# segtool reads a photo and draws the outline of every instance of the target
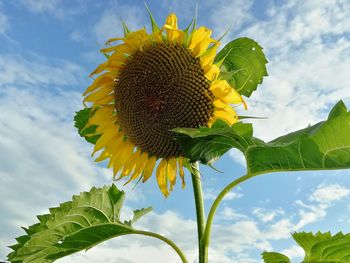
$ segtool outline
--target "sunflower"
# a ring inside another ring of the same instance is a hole
[[[120,38],[113,38],[107,41],[107,47],[100,51],[108,58],[90,74],[98,75],[84,93],[84,103],[91,103],[93,111],[86,126],[98,125],[94,135],[100,135],[95,145],[93,153],[100,152],[96,161],[108,160],[108,167],[113,167],[114,178],[120,179],[129,176],[127,183],[136,179],[146,182],[152,175],[154,169],[156,169],[156,178],[161,192],[167,197],[175,184],[178,173],[182,181],[182,187],[185,187],[184,172],[183,168],[187,161],[171,130],[178,127],[195,128],[202,126],[210,127],[215,120],[220,119],[231,125],[238,120],[237,114],[231,105],[245,103],[239,93],[230,86],[228,82],[219,78],[219,63],[215,64],[214,60],[219,42],[211,37],[212,31],[205,27],[197,28],[192,24],[184,30],[178,29],[176,14],[172,13],[166,19],[165,25],[159,29],[151,15],[152,33],[148,33],[145,29],[132,32],[124,25],[125,36]]]

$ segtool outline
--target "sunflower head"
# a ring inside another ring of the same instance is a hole
[[[177,173],[185,186],[183,167],[187,161],[183,156],[182,150],[174,138],[172,129],[180,127],[189,128],[197,128],[201,126],[210,127],[215,120],[220,119],[231,125],[239,119],[231,104],[239,104],[243,102],[242,97],[230,86],[228,82],[219,78],[220,68],[214,62],[219,42],[211,37],[212,31],[205,27],[194,28],[183,30],[178,29],[176,14],[172,13],[166,19],[164,26],[160,28],[156,26],[152,33],[147,33],[145,29],[132,32],[127,30],[124,37],[110,39],[106,42],[107,47],[101,50],[106,55],[107,60],[96,68],[90,75],[98,75],[84,93],[84,102],[92,104],[93,113],[90,117],[87,126],[98,125],[95,134],[100,136],[95,145],[93,153],[100,152],[96,161],[108,160],[108,166],[113,168],[114,174],[118,179],[129,176],[127,183],[136,179],[141,179],[144,183],[150,178],[154,169],[156,169],[156,178],[161,191],[166,197],[176,184]]]

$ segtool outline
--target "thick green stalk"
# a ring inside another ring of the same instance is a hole
[[[207,261],[205,261],[205,256],[202,244],[202,240],[205,227],[205,218],[204,205],[201,180],[198,162],[197,162],[191,165],[192,171],[191,173],[194,196],[196,209],[197,223],[198,236],[199,258],[199,263],[203,263]]]
[[[188,262],[183,252],[179,249],[175,243],[163,236],[159,234],[151,232],[138,230],[134,230],[133,233],[133,234],[137,234],[142,235],[153,237],[159,239],[163,241],[173,248],[179,256],[181,259],[183,263],[188,263]]]
[[[232,182],[223,189],[217,197],[214,202],[210,210],[206,224],[203,236],[202,243],[203,250],[205,261],[203,261],[203,263],[207,263],[208,261],[208,251],[210,239],[211,229],[211,225],[212,225],[215,213],[220,203],[224,198],[227,193],[228,193],[235,187],[239,184],[247,180],[252,177],[250,174],[247,174],[241,177],[240,177]]]

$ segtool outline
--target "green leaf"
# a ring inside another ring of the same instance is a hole
[[[132,211],[134,212],[133,220],[132,218],[132,223],[135,223],[137,221],[143,216],[148,213],[152,211],[152,207],[146,207],[148,208],[138,209],[140,210],[136,210]]]
[[[230,127],[224,122],[218,119],[211,128],[201,127],[199,129],[185,128],[177,128],[173,130],[176,132],[175,136],[185,154],[186,157],[190,159],[190,162],[194,162],[198,160],[205,164],[210,164],[220,157],[225,153],[232,148],[236,148],[243,152],[250,147],[254,145],[263,145],[262,141],[253,137],[252,136],[252,124],[238,123]]]
[[[286,256],[282,254],[274,252],[263,252],[262,255],[262,257],[265,263],[289,263],[291,262],[289,258]]]
[[[100,136],[101,135],[94,135],[95,131],[96,131],[97,125],[90,126],[86,128],[86,126],[90,117],[91,113],[91,108],[84,108],[84,109],[77,112],[74,118],[75,125],[74,125],[78,130],[78,132],[80,136],[85,138],[85,140],[93,144],[96,144],[96,142]]]
[[[251,124],[237,123],[230,127],[221,122],[216,124],[211,128],[189,129],[175,129],[176,134],[176,138],[185,154],[192,162],[198,160],[205,164],[210,163],[221,156],[231,148],[235,148],[241,151],[246,158],[248,174],[255,175],[265,173],[281,171],[322,170],[327,169],[350,169],[350,114],[347,110],[342,102],[338,102],[333,108],[327,120],[301,130],[296,131],[280,137],[270,142],[266,143],[252,136],[253,132]]]
[[[303,263],[350,263],[350,234],[344,234],[340,232],[333,236],[329,232],[325,233],[317,232],[316,234],[304,232],[296,233],[292,235],[295,241],[302,247],[305,252]],[[263,258],[265,263],[290,262],[290,261],[277,261],[280,254],[280,260],[284,257],[289,260],[287,257],[281,254],[273,252],[263,252]],[[274,261],[272,260],[277,259]]]
[[[73,200],[68,202],[63,203],[58,207],[50,208],[50,214],[38,216],[39,222],[25,230],[27,234],[16,239],[18,243],[10,247],[15,250],[7,256],[11,262],[34,262],[32,263],[50,262],[79,251],[88,249],[106,240],[128,234],[133,234],[137,231],[132,228],[132,223],[147,213],[151,211],[151,208],[136,210],[133,221],[123,222],[120,221],[120,213],[125,197],[125,193],[121,191],[114,185],[100,188],[92,188],[90,192],[84,192],[77,196],[73,196]]]
[[[225,79],[241,94],[248,97],[257,89],[258,84],[261,84],[264,76],[268,76],[266,65],[267,61],[260,45],[252,39],[246,38],[239,38],[228,43],[217,55],[214,62],[222,62],[221,70],[224,71],[220,77]]]

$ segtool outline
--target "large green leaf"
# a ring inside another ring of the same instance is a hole
[[[120,222],[120,213],[125,195],[123,191],[118,190],[116,185],[94,188],[89,192],[84,192],[77,196],[73,196],[73,200],[62,204],[59,207],[51,208],[49,214],[38,216],[39,222],[25,230],[27,234],[17,238],[18,244],[11,246],[14,251],[8,255],[8,259],[12,262],[34,263],[51,262],[68,255],[86,249],[88,249],[106,240],[123,235],[136,233],[136,230],[132,228],[132,223],[145,214],[151,211],[151,208],[135,210],[133,220],[124,222]]]
[[[282,254],[275,252],[263,252],[262,255],[262,257],[265,263],[289,263],[291,262],[289,258],[286,256]]]
[[[222,122],[216,124],[211,128],[189,129],[174,129],[177,133],[176,138],[185,154],[192,162],[199,160],[205,164],[210,163],[232,148],[236,148],[242,152],[246,158],[248,174],[254,175],[271,172],[284,171],[319,170],[324,169],[346,169],[350,168],[350,114],[341,100],[333,108],[327,120],[301,130],[293,132],[267,143],[253,137],[253,130],[251,124],[237,123],[230,127]]]
[[[226,79],[239,93],[248,97],[257,89],[258,84],[262,84],[263,77],[269,75],[267,74],[266,65],[267,61],[261,47],[258,43],[251,39],[243,37],[245,38],[239,38],[228,43],[217,55],[215,59],[216,62],[223,61],[221,68],[222,73],[220,77]]]
[[[294,240],[304,249],[305,255],[303,263],[350,263],[350,234],[344,234],[340,232],[333,236],[329,232],[325,233],[319,232],[315,234],[311,233],[302,232],[298,233],[294,233],[293,236]],[[274,252],[264,252],[262,255],[265,263],[279,263],[290,262],[287,256]]]
[[[86,127],[87,124],[91,114],[91,108],[84,108],[84,109],[77,112],[74,118],[75,127],[78,129],[78,132],[80,136],[85,138],[86,140],[87,141],[93,144],[95,144],[100,135],[94,135],[95,130],[96,132],[97,125],[91,125],[93,126]]]

